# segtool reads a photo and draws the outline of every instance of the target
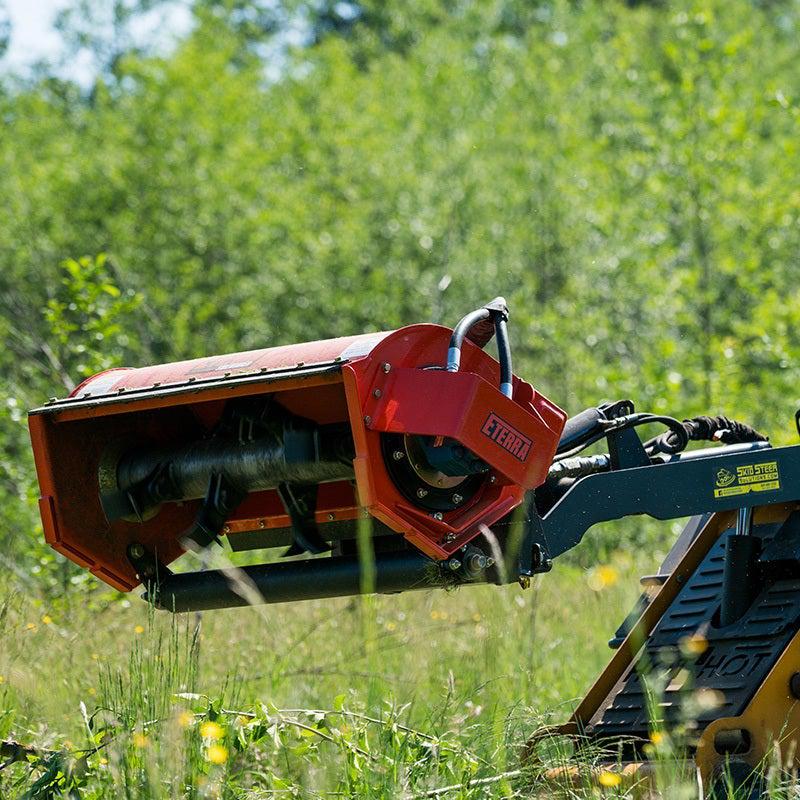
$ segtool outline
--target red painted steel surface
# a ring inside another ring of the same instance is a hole
[[[344,366],[343,370],[350,408],[350,420],[356,446],[355,464],[360,503],[374,516],[405,535],[416,547],[435,559],[447,558],[480,533],[481,526],[494,523],[521,503],[526,489],[541,484],[552,461],[567,415],[520,378],[513,377],[513,401],[499,393],[499,364],[485,352],[466,340],[463,347],[460,373],[449,373],[441,369],[446,360],[451,330],[440,326],[424,324],[398,330],[375,346],[368,358]],[[441,521],[404,499],[390,479],[383,464],[379,433],[385,431],[452,436],[495,467],[493,484],[487,480],[475,498],[456,510],[444,513]],[[518,460],[480,431],[491,412],[504,414],[535,443],[524,463]]]
[[[140,541],[166,565],[183,553],[179,540],[198,512],[199,501],[164,504],[153,518],[144,522],[106,521],[99,503],[98,467],[109,446],[122,450],[135,444],[179,445],[206,436],[220,418],[226,402],[234,398],[270,395],[290,412],[322,424],[348,421],[354,438],[356,490],[346,480],[323,486],[318,497],[316,520],[321,525],[331,519],[354,519],[363,508],[434,558],[447,557],[522,502],[525,490],[540,484],[551,461],[567,415],[515,376],[513,400],[500,395],[498,362],[470,342],[464,343],[460,373],[443,372],[451,330],[423,323],[387,333],[362,335],[143,368],[107,371],[84,382],[69,399],[31,412],[30,428],[41,491],[41,507],[46,539],[58,550],[121,591],[133,588],[139,581],[125,554],[128,544]],[[462,508],[444,513],[441,521],[406,500],[393,483],[382,461],[381,431],[444,435],[457,439],[492,466],[492,476]],[[286,526],[290,523],[274,490],[250,494],[228,520],[227,534]]]
[[[218,356],[214,356],[134,369],[124,368],[113,369],[88,378],[73,391],[72,397],[97,396],[116,393],[121,389],[127,391],[196,382],[213,378],[234,377],[266,371],[272,371],[348,359],[351,353],[364,355],[373,345],[390,334],[383,332],[341,337],[322,341],[281,346]]]

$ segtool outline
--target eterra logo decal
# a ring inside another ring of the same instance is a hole
[[[527,458],[533,442],[508,423],[494,413],[490,413],[482,427],[481,432],[520,461],[524,462]]]

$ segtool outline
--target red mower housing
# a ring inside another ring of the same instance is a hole
[[[53,400],[30,413],[30,429],[41,492],[40,506],[46,540],[57,550],[119,590],[131,590],[142,580],[129,556],[131,545],[144,546],[165,566],[185,552],[185,534],[205,503],[185,472],[218,457],[221,464],[202,467],[210,475],[227,475],[223,456],[268,440],[272,449],[262,475],[254,476],[252,463],[246,489],[226,515],[220,531],[236,550],[236,538],[259,531],[261,546],[281,545],[294,520],[279,487],[294,480],[305,485],[314,474],[319,485],[307,519],[326,540],[326,525],[370,515],[435,560],[444,560],[522,502],[525,492],[544,482],[566,419],[564,412],[515,375],[509,397],[499,391],[499,363],[471,341],[464,342],[459,371],[445,371],[451,329],[420,323],[391,332],[346,337],[134,369],[113,369],[86,380],[65,400]],[[268,425],[271,417],[293,420],[284,430],[334,431],[347,442],[347,454],[332,467],[320,454],[318,434],[306,475],[293,479],[288,444],[278,451],[275,438],[242,437],[242,425]],[[479,465],[471,475],[455,476],[431,466],[427,458],[443,446]],[[108,514],[107,494],[117,492],[129,498],[135,513]],[[144,452],[152,471],[147,477],[123,487],[121,475],[127,469],[132,475]],[[134,497],[145,483],[151,497],[168,497],[143,509]],[[231,409],[245,408],[266,408],[254,416],[236,410],[237,434],[230,434]],[[183,497],[163,492],[163,484],[185,487]],[[130,469],[124,465],[129,453],[140,459]],[[265,475],[274,468],[274,481]]]

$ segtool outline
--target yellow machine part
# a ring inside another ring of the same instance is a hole
[[[800,702],[790,690],[791,677],[800,671],[800,633],[796,633],[782,652],[740,716],[718,718],[697,733],[694,763],[700,785],[706,792],[734,761],[753,770],[766,765],[776,765],[788,771],[800,768]],[[546,738],[555,736],[566,737],[584,745],[592,740],[585,729],[629,667],[681,588],[725,530],[735,523],[733,511],[713,515],[691,545],[677,566],[662,585],[648,587],[650,602],[606,667],[586,694],[569,720],[563,725],[537,732],[528,740],[523,757],[529,764],[534,759],[536,746]],[[656,762],[620,762],[595,763],[589,771],[578,767],[563,767],[543,773],[546,781],[553,786],[584,785],[605,775],[619,776],[619,787],[666,790],[668,786],[658,786],[659,774]],[[754,524],[781,523],[800,506],[793,503],[759,507],[754,512]],[[716,744],[720,732],[745,730],[750,749],[732,754],[720,753]],[[608,785],[618,785],[614,777],[606,779]],[[675,776],[674,768],[667,773]]]

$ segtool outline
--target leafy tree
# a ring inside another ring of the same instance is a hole
[[[9,47],[12,30],[12,26],[10,17],[8,13],[6,3],[0,3],[0,57],[1,59]]]
[[[0,229],[1,421],[3,480],[9,498],[34,496],[23,411],[109,363],[139,364],[386,328],[426,319],[452,324],[465,310],[500,293],[510,299],[516,369],[572,413],[608,397],[630,396],[643,409],[680,415],[723,411],[755,422],[780,442],[790,440],[798,392],[797,259],[800,242],[800,191],[792,167],[798,160],[800,10],[792,3],[755,4],[746,0],[684,0],[669,4],[416,0],[408,4],[195,0],[192,25],[169,53],[139,46],[134,26],[154,3],[75,1],[60,20],[67,42],[94,52],[98,77],[89,93],[54,69],[1,95],[0,186],[4,200]],[[10,552],[39,552],[10,531],[33,526],[34,508],[9,499],[4,526]],[[80,255],[108,253],[105,263]]]

